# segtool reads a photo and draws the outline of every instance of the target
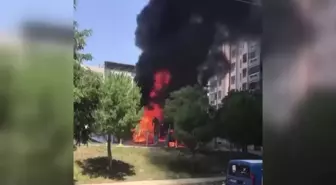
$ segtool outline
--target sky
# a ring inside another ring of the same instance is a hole
[[[74,12],[72,0],[59,0],[55,1],[35,0],[23,1],[15,0],[3,2],[4,8],[0,12],[0,32],[8,32],[10,35],[17,31],[22,20],[29,19],[33,19],[42,20],[50,22],[65,23],[72,27],[72,23],[75,18],[78,22],[80,28],[93,29],[93,35],[87,39],[87,46],[84,52],[89,52],[94,56],[93,61],[86,63],[89,65],[102,65],[106,61],[113,61],[122,63],[133,64],[137,62],[140,51],[134,44],[136,24],[136,17],[149,0],[78,0],[77,11]]]
[[[49,1],[41,0],[32,0],[28,1],[14,0],[10,0],[12,1],[7,1],[3,3],[3,7],[0,12],[0,32],[16,32],[19,27],[21,22],[28,19],[41,20],[59,24],[66,24],[70,26],[72,25],[73,17],[73,5],[72,1],[66,0],[58,0],[57,3]]]
[[[140,51],[135,45],[134,41],[135,37],[134,33],[136,28],[136,17],[149,0],[78,0],[77,10],[74,15],[75,18],[78,22],[80,29],[93,29],[93,35],[87,39],[87,46],[84,51],[93,54],[93,61],[85,63],[88,65],[103,65],[104,61],[111,61],[129,64],[134,64],[137,62]]]

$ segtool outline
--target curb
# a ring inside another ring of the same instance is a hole
[[[216,185],[222,185],[222,183],[225,179],[225,177],[217,177],[213,178],[200,178],[184,179],[164,180],[159,180],[141,181],[121,182],[108,183],[94,184],[77,184],[80,185],[140,185],[138,184],[145,185],[208,185],[209,183],[213,183]]]

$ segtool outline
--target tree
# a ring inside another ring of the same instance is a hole
[[[180,89],[180,90],[172,92],[169,97],[166,101],[164,109],[165,121],[173,122],[174,126],[174,134],[175,138],[183,143],[192,152],[193,156],[199,147],[199,145],[212,139],[212,129],[208,113],[209,107],[208,99],[206,92],[201,86],[196,85],[194,86],[188,86]]]
[[[79,31],[78,29],[78,25],[77,21],[74,21],[74,39],[75,37],[74,59],[80,63],[81,63],[84,61],[89,61],[93,58],[91,54],[87,53],[81,53],[80,51],[84,50],[84,49],[86,45],[86,39],[92,35],[92,30],[90,29],[86,29]]]
[[[218,120],[216,128],[217,133],[220,137],[226,138],[232,142],[241,146],[242,146],[244,151],[247,151],[247,146],[252,144],[261,146],[262,140],[262,101],[260,92],[238,91],[230,91],[227,96],[223,99],[222,106],[218,111]]]
[[[84,61],[91,61],[93,57],[92,56],[90,53],[82,53],[82,52],[87,44],[86,41],[86,39],[92,35],[92,31],[91,29],[87,29],[79,30],[78,26],[78,22],[75,20],[73,21],[74,37],[74,59],[76,62],[81,64]],[[77,0],[75,0],[73,1],[74,5],[74,9],[76,12],[77,8]]]
[[[72,83],[71,78],[73,73],[71,67],[72,58],[67,56],[72,52],[67,49],[58,48],[46,43],[41,43],[39,39],[35,40],[31,39],[26,48],[23,54],[21,46],[10,43],[1,43],[0,56],[1,56],[0,69],[0,81],[1,85],[0,90],[0,140],[1,150],[0,154],[2,159],[0,167],[0,185],[15,184],[20,184],[31,185],[39,183],[53,185],[74,183],[70,177],[62,178],[73,172],[73,159],[68,155],[72,149],[68,142],[72,140],[72,122],[73,110],[71,93]]]
[[[109,163],[109,167],[111,171],[112,168],[112,153],[111,149],[112,135],[118,138],[122,138],[129,134],[131,131],[140,120],[140,90],[132,80],[132,78],[123,73],[109,73],[104,80],[99,95],[100,96],[99,101],[98,108],[95,112],[96,124],[96,130],[102,134],[107,135],[107,148]]]
[[[84,49],[87,44],[86,43],[86,39],[92,35],[92,31],[91,29],[87,29],[79,30],[78,27],[78,22],[76,21],[73,22],[74,36],[74,44],[75,42],[74,49],[74,59],[80,63],[81,63],[84,61],[89,61],[93,58],[91,54],[87,53],[81,53]],[[76,12],[77,8],[77,0],[74,0],[74,9]]]
[[[92,131],[93,125],[95,122],[93,115],[94,112],[97,108],[99,100],[99,90],[102,84],[102,76],[90,70],[85,69],[78,64],[74,64],[74,127],[74,137],[77,144],[83,143],[87,143],[89,139],[89,136]]]
[[[92,30],[89,29],[79,30],[77,21],[74,21],[74,39],[75,43],[74,48],[73,78],[74,88],[74,138],[77,144],[84,143],[88,141],[91,127],[94,122],[94,120],[92,116],[93,112],[97,106],[98,98],[97,92],[100,86],[101,81],[101,77],[93,72],[89,70],[82,67],[81,64],[85,61],[92,60],[92,55],[89,53],[82,53],[86,45],[86,39],[92,34]],[[77,1],[74,0],[74,10],[76,10],[77,5]]]

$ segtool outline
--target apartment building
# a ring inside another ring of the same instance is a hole
[[[133,78],[135,77],[135,65],[119,63],[116,62],[106,61],[104,63],[104,75],[105,75],[111,72],[125,73],[126,74]]]
[[[208,86],[208,93],[210,104],[217,107],[220,105],[221,101],[227,94],[229,90],[229,77],[228,79],[229,74],[216,74],[211,78],[209,79]]]
[[[240,41],[240,42],[228,46],[230,53],[229,59],[231,63],[230,77],[229,81],[230,81],[230,90],[237,90],[260,89],[261,74],[260,55],[260,43],[257,41]]]
[[[123,73],[133,78],[135,77],[135,66],[133,65],[120,63],[108,61],[106,61],[105,60],[104,65],[100,65],[96,66],[88,65],[81,64],[83,68],[90,69],[90,70],[103,75],[104,76],[109,73],[112,72]]]
[[[89,69],[94,72],[104,75],[104,67],[100,66],[101,65],[96,66],[88,65],[81,64],[81,66],[87,69]]]
[[[222,98],[226,96],[229,91],[234,90],[250,90],[261,89],[262,76],[261,73],[260,43],[259,41],[248,40],[242,40],[235,43],[227,44],[223,44],[222,49],[223,54],[227,57],[230,63],[230,71],[226,74],[220,72],[216,74],[210,79],[208,84],[209,86],[209,103],[214,106],[218,107],[220,105]]]

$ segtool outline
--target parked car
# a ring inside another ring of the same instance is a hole
[[[263,169],[262,160],[231,160],[228,165],[226,179],[225,185],[262,185],[263,183]]]

